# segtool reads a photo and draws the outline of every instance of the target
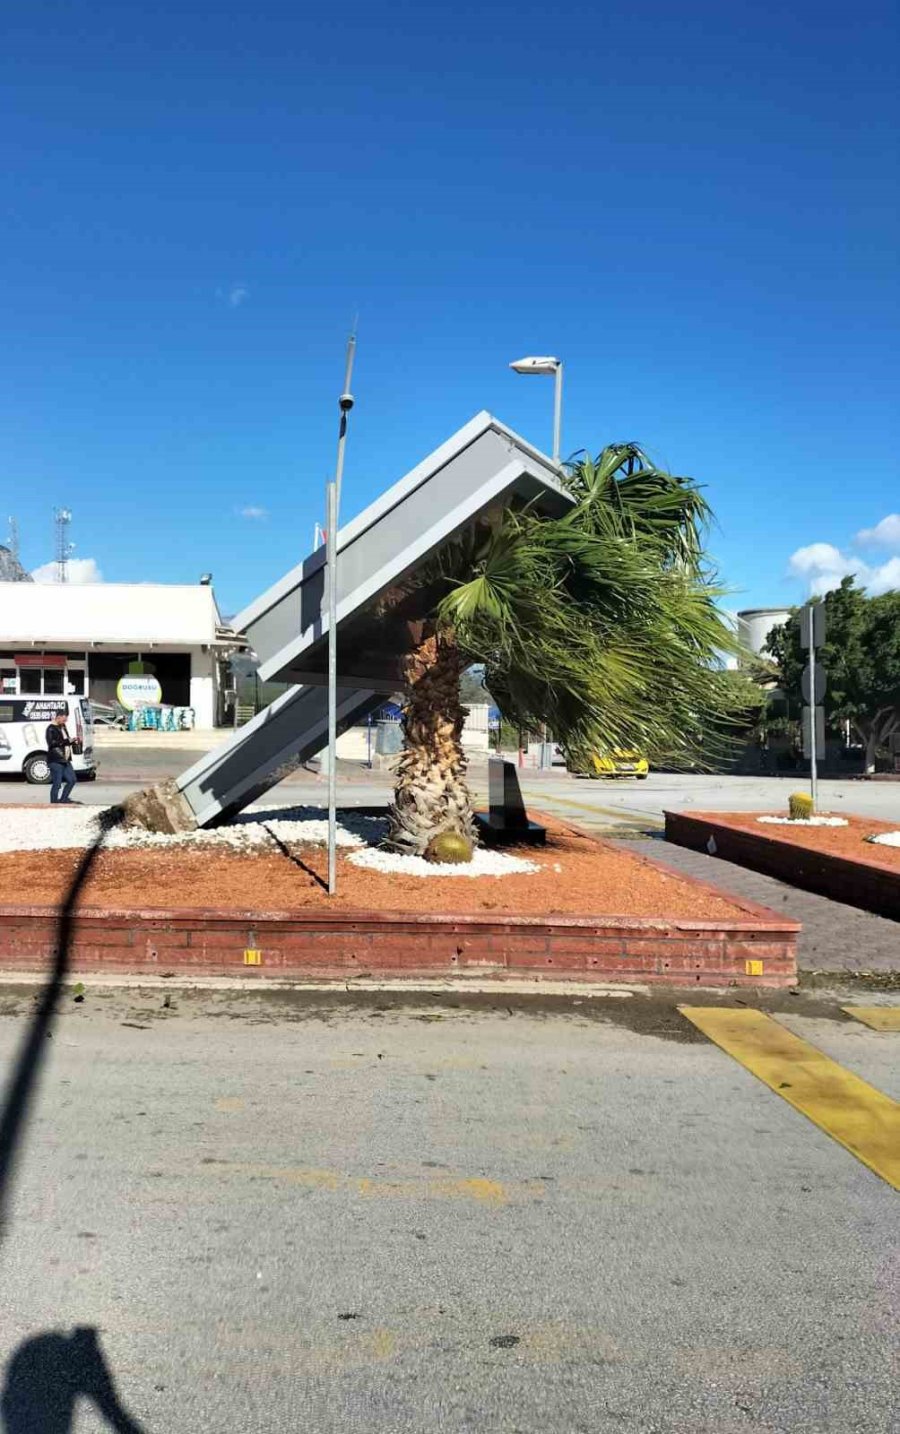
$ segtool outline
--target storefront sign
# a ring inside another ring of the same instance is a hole
[[[31,653],[14,655],[13,660],[16,666],[22,668],[42,668],[65,669],[67,661],[65,655],[55,654]]]
[[[160,705],[162,698],[161,685],[156,677],[148,675],[127,675],[120,679],[117,686],[117,700],[128,711],[132,711],[140,707]]]

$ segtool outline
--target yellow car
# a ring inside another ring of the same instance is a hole
[[[646,779],[649,774],[649,761],[637,751],[614,749],[610,753],[600,754],[592,754],[590,759],[594,770],[592,774],[598,777],[634,777],[638,779]]]

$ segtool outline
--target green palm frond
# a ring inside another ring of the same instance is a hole
[[[584,454],[568,466],[565,480],[575,504],[561,517],[547,517],[533,507],[493,511],[486,520],[447,546],[414,578],[432,606],[421,616],[452,632],[465,662],[484,664],[487,684],[510,721],[531,729],[546,722],[558,740],[571,745],[642,748],[653,760],[693,761],[726,741],[736,685],[722,681],[722,657],[738,650],[735,638],[717,605],[724,595],[704,552],[705,536],[713,515],[695,482],[658,469],[635,443],[610,444],[594,458]]]

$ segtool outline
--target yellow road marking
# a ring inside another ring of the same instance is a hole
[[[564,813],[558,812],[554,813],[554,805],[566,806],[595,815],[618,818],[624,824],[646,826],[651,826],[655,829],[664,830],[664,825],[660,818],[652,813],[629,807],[613,807],[591,804],[550,793],[530,792],[524,794],[527,803],[550,814],[564,817]],[[476,804],[483,805],[487,799],[484,792],[474,789]]]
[[[867,1007],[853,1006],[842,1007],[844,1012],[874,1030],[885,1032],[900,1032],[900,1006]]]
[[[299,1167],[283,1167],[228,1161],[217,1161],[204,1168],[211,1173],[248,1176],[252,1178],[277,1181],[332,1193],[346,1192],[366,1198],[457,1199],[470,1200],[492,1207],[504,1206],[511,1198],[541,1196],[546,1193],[546,1184],[538,1179],[514,1185],[482,1177],[434,1176],[399,1179],[353,1176],[334,1170]]]
[[[682,1006],[678,1009],[705,1035],[892,1186],[900,1190],[900,1104],[849,1071],[760,1011]]]
[[[634,809],[623,807],[609,807],[581,802],[574,799],[550,795],[544,798],[537,794],[533,799],[535,805],[552,814],[552,804],[569,807],[596,815],[617,817],[623,824],[636,825],[650,825],[661,830],[664,824],[651,813],[643,814]]]

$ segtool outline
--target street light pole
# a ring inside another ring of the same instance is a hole
[[[509,365],[516,373],[525,374],[553,375],[555,381],[554,392],[553,443],[552,457],[554,465],[559,467],[561,460],[562,391],[563,381],[563,361],[555,356],[529,356],[513,362]],[[540,751],[540,770],[552,769],[552,751],[546,724],[542,724]]]
[[[561,436],[563,365],[562,361],[558,361],[556,366],[555,379],[554,420],[553,451],[553,461],[558,466],[561,459]]]
[[[563,362],[558,358],[551,356],[529,356],[513,362],[509,365],[516,373],[524,374],[553,375],[555,379],[553,433],[553,463],[558,466],[561,460],[561,441]]]
[[[807,606],[808,628],[810,689],[809,696],[810,730],[810,777],[812,809],[814,816],[818,810],[818,779],[817,764],[818,760],[816,722],[816,704],[818,700],[816,689],[816,671],[817,651],[814,645],[814,605],[810,601]]]
[[[335,478],[327,484],[326,495],[327,509],[326,560],[328,605],[328,893],[333,896],[336,892],[336,778],[337,672],[337,542],[340,496],[343,473],[348,419],[354,400],[350,387],[356,342],[355,333],[348,338],[344,386],[339,400],[340,420]]]

